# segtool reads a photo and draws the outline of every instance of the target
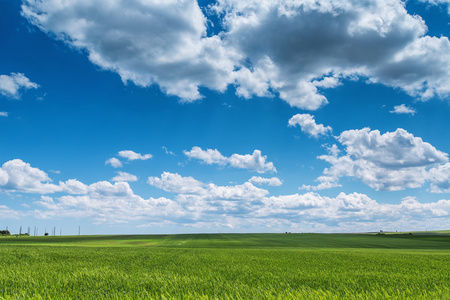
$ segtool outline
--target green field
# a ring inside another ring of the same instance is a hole
[[[140,298],[173,299],[450,299],[450,235],[436,234],[397,234],[378,235],[368,234],[210,234],[186,235],[97,236],[0,237],[0,299],[135,299]]]

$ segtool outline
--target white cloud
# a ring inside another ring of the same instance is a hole
[[[450,200],[443,199],[436,202],[422,203],[413,197],[406,197],[398,204],[382,204],[364,194],[354,193],[349,194],[341,193],[334,198],[320,195],[316,193],[270,196],[267,190],[256,187],[250,182],[229,186],[222,186],[211,183],[205,184],[191,177],[183,177],[177,174],[165,172],[159,177],[149,177],[149,183],[161,189],[175,193],[173,200],[164,197],[145,199],[135,194],[128,183],[123,181],[114,183],[101,181],[88,185],[73,179],[54,185],[47,183],[50,179],[44,172],[19,160],[13,160],[4,164],[0,171],[0,185],[2,190],[10,192],[46,193],[59,192],[68,194],[56,197],[42,196],[35,204],[41,208],[25,211],[16,211],[0,204],[0,218],[17,218],[21,216],[31,215],[43,219],[80,218],[90,218],[96,223],[124,223],[132,221],[143,221],[147,224],[163,224],[168,222],[174,226],[190,226],[199,228],[215,226],[233,229],[246,228],[255,228],[275,230],[322,231],[364,231],[384,229],[409,229],[421,226],[440,228],[450,226]],[[259,183],[277,182],[272,178],[252,177],[251,181]],[[449,169],[448,164],[441,168],[436,168],[436,184],[440,184],[438,176],[439,172],[446,173]],[[30,205],[24,205],[25,209],[30,209]],[[443,190],[447,186],[440,186]]]
[[[217,149],[211,150],[213,149],[202,150],[200,147],[194,146],[191,151],[184,150],[183,153],[187,156],[192,159],[198,159],[208,164],[213,164],[224,165],[228,164],[232,167],[251,170],[259,173],[272,172],[277,172],[272,162],[266,162],[267,156],[262,156],[261,151],[259,150],[254,150],[253,154],[239,155],[241,154],[234,154],[229,157],[223,156]]]
[[[134,182],[138,180],[137,176],[124,172],[118,171],[116,176],[111,179],[111,181],[119,182],[123,181],[128,182]]]
[[[390,111],[391,113],[400,114],[409,114],[413,115],[417,112],[416,111],[414,108],[408,107],[404,104],[400,104],[402,105],[394,106],[394,111]]]
[[[185,214],[183,210],[175,201],[165,198],[154,198],[144,199],[134,193],[127,182],[117,182],[114,184],[104,181],[89,185],[87,194],[79,196],[74,196],[68,195],[55,198],[44,196],[35,203],[39,205],[44,209],[33,211],[34,215],[38,218],[47,219],[54,219],[72,217],[78,218],[85,217],[92,218],[97,223],[126,223],[130,221],[141,220],[151,218],[156,221],[161,222],[168,217],[176,219]]]
[[[430,179],[430,191],[434,193],[450,193],[450,163],[447,163],[431,169],[429,172]]]
[[[86,194],[88,191],[88,186],[81,182],[75,179],[69,179],[68,181],[64,182],[60,182],[60,186],[61,186],[63,191],[70,194]]]
[[[31,82],[28,78],[23,75],[25,74],[17,73],[12,73],[9,75],[0,75],[0,93],[5,96],[16,99],[20,99],[20,90],[25,89],[30,89],[34,88],[35,89],[39,87],[36,83]]]
[[[183,177],[176,173],[165,172],[159,177],[149,177],[148,182],[149,184],[166,191],[184,195],[193,195],[200,196],[204,199],[212,199],[216,200],[221,199],[251,199],[264,197],[268,192],[265,190],[255,187],[249,181],[241,185],[229,186],[218,186],[212,183],[206,184],[191,177]]]
[[[231,166],[237,168],[253,170],[259,173],[273,172],[277,172],[272,162],[266,162],[267,156],[262,156],[260,150],[254,150],[253,154],[240,155],[238,154],[233,154],[228,160]]]
[[[212,200],[242,200],[249,201],[261,199],[267,195],[269,191],[254,186],[251,182],[246,182],[242,185],[228,186],[218,186],[214,184],[208,184],[206,192],[206,198]]]
[[[29,163],[26,163],[19,159],[15,159],[4,163],[0,170],[0,190],[13,191],[29,193],[38,193],[43,194],[61,191],[61,187],[57,185],[51,184],[51,180],[45,172],[37,168],[31,167]]]
[[[329,126],[325,126],[321,124],[316,124],[316,123],[313,116],[309,114],[295,114],[288,122],[289,126],[295,127],[296,125],[300,126],[302,131],[308,134],[308,135],[316,138],[322,135],[327,135],[327,134],[332,132],[332,128]]]
[[[332,181],[324,181],[315,186],[309,185],[304,185],[298,189],[302,190],[313,191],[317,191],[322,190],[329,189],[337,187],[341,187],[343,186],[337,183],[333,181],[335,180],[333,178]],[[320,181],[319,179],[318,181]]]
[[[165,154],[170,155],[174,155],[172,156],[176,155],[171,151],[166,148],[168,147],[163,146],[162,149],[164,150]]]
[[[8,117],[8,112],[0,112],[0,117]]]
[[[0,218],[5,220],[8,219],[18,219],[26,215],[22,212],[11,209],[8,207],[4,205],[0,205]]]
[[[438,150],[430,144],[415,136],[405,130],[400,128],[393,132],[388,132],[382,134],[377,130],[371,131],[368,127],[360,130],[350,130],[342,132],[338,139],[341,144],[345,146],[348,154],[355,159],[363,159],[373,162],[382,167],[391,168],[400,168],[425,166],[448,161],[448,155]]]
[[[196,1],[93,1],[24,0],[21,14],[30,22],[46,32],[87,53],[91,62],[105,69],[118,73],[124,82],[131,82],[144,87],[157,83],[168,95],[175,95],[187,101],[193,101],[202,97],[197,89],[201,86],[224,92],[229,84],[235,85],[237,95],[245,97],[277,95],[292,106],[314,110],[329,102],[320,91],[338,86],[343,80],[356,78],[401,89],[411,95],[425,100],[434,97],[446,98],[450,92],[450,42],[447,37],[426,37],[427,27],[421,17],[407,14],[404,1],[371,0],[367,1],[351,0],[292,1],[288,0],[220,0],[206,10],[219,16],[224,31],[209,37],[205,26],[209,22]],[[444,0],[432,0],[433,5]]]
[[[337,197],[333,198],[322,196],[315,193],[308,193],[300,195],[298,194],[265,198],[264,205],[254,214],[260,217],[269,217],[272,215],[285,215],[285,220],[298,221],[311,221],[316,224],[321,223],[329,226],[333,224],[338,225],[340,230],[349,225],[364,227],[353,227],[353,232],[357,231],[372,230],[377,229],[376,226],[381,226],[382,229],[387,227],[391,230],[406,223],[410,226],[417,226],[416,222],[426,220],[429,222],[433,220],[435,224],[443,221],[443,217],[449,216],[450,210],[450,201],[446,200],[441,200],[437,202],[427,203],[421,203],[412,197],[407,197],[399,204],[382,204],[370,198],[366,195],[357,193],[346,194],[341,192]],[[316,220],[322,220],[322,222]]]
[[[106,0],[93,2],[72,0],[62,2],[58,0],[40,1],[26,0],[22,6],[22,15],[45,32],[52,34],[74,47],[86,50],[91,62],[101,67],[118,73],[123,82],[132,82],[137,85],[145,87],[157,83],[163,91],[170,95],[175,95],[186,101],[191,101],[202,98],[197,87],[202,86],[223,92],[232,80],[231,76],[234,65],[230,58],[233,54],[233,49],[227,50],[219,36],[206,37],[206,19],[196,1],[129,1],[121,0],[112,2]]]
[[[216,149],[212,150],[212,149],[203,150],[199,147],[195,146],[189,151],[185,150],[182,152],[187,156],[192,159],[197,159],[201,160],[207,164],[215,164],[224,165],[227,163],[228,159],[224,156]]]
[[[128,159],[129,161],[138,160],[147,160],[151,158],[152,158],[152,156],[151,154],[147,154],[143,155],[130,150],[122,150],[124,151],[119,151],[118,154],[121,157]]]
[[[252,176],[254,177],[250,178],[249,182],[255,184],[267,184],[270,186],[280,186],[282,185],[282,181],[279,178],[275,177],[269,178],[265,178],[257,176]]]
[[[247,88],[246,94],[250,94],[251,88],[255,90],[254,94],[263,94],[271,89],[275,91],[292,106],[309,109],[316,109],[327,103],[327,99],[319,93],[321,88],[332,88],[340,84],[341,78],[369,78],[368,82],[379,82],[389,86],[401,88],[411,95],[426,99],[432,96],[446,97],[450,90],[449,70],[450,58],[449,51],[450,43],[446,37],[432,38],[425,35],[427,29],[422,19],[408,14],[402,1],[371,0],[363,2],[355,0],[290,1],[280,0],[247,1],[237,0],[219,0],[215,8],[224,18],[226,40],[239,50],[247,59],[250,68],[243,67],[237,72],[245,74],[245,82],[236,82]],[[251,85],[246,83],[251,78]]]
[[[203,193],[203,183],[197,180],[192,177],[182,177],[181,175],[167,172],[164,172],[161,176],[161,178],[155,177],[148,177],[148,184],[152,185],[156,187],[164,190],[168,192],[171,192],[183,194],[194,194]]]
[[[322,183],[315,190],[328,185],[332,187],[337,186],[337,181],[342,177],[355,177],[376,190],[401,190],[407,188],[419,188],[427,181],[431,180],[430,170],[448,161],[448,155],[438,150],[430,144],[400,128],[395,131],[382,134],[377,130],[372,131],[368,128],[345,131],[336,139],[345,147],[345,154],[341,156],[335,151],[330,151],[330,155],[324,155],[317,157],[331,164],[331,167],[324,170],[324,175],[317,179]],[[314,189],[310,186],[304,186],[305,189]]]
[[[118,159],[114,157],[109,159],[105,162],[105,165],[110,165],[115,168],[118,168],[123,166],[121,161]]]
[[[448,14],[450,15],[450,0],[418,0],[421,2],[428,3],[432,5],[446,5],[448,10]]]

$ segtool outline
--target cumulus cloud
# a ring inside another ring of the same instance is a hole
[[[268,191],[257,187],[252,184],[278,182],[277,178],[253,177],[249,182],[228,186],[222,186],[211,183],[204,183],[193,178],[165,172],[159,177],[149,177],[148,183],[164,190],[174,193],[173,199],[162,197],[145,199],[135,194],[128,183],[124,181],[114,182],[100,181],[87,185],[75,179],[71,179],[56,185],[49,183],[50,179],[44,172],[17,159],[5,163],[0,170],[0,188],[7,192],[47,193],[60,192],[64,195],[52,197],[43,195],[35,203],[39,208],[28,211],[16,211],[0,204],[0,215],[4,218],[16,218],[27,215],[33,215],[37,218],[46,219],[75,218],[90,218],[96,223],[123,223],[134,221],[156,224],[169,223],[173,225],[200,227],[214,226],[232,228],[270,228],[278,230],[287,228],[292,229],[314,231],[354,231],[410,228],[421,224],[429,226],[449,226],[450,200],[443,199],[435,202],[423,203],[413,197],[406,197],[398,204],[382,204],[364,194],[354,193],[341,193],[334,197],[323,196],[312,192],[301,194],[270,196]],[[449,163],[435,168],[433,172],[436,186],[442,190],[448,188],[448,180],[446,186],[439,176],[449,172]]]
[[[400,104],[402,105],[394,106],[394,111],[390,111],[391,113],[400,114],[409,114],[414,115],[416,112],[417,111],[413,108],[409,107],[404,104]]]
[[[242,185],[226,186],[219,186],[212,183],[206,184],[191,177],[184,177],[175,173],[164,172],[160,177],[149,177],[148,183],[154,186],[169,192],[178,193],[177,200],[181,203],[190,211],[198,212],[209,211],[220,211],[241,209],[249,203],[263,198],[268,194],[267,190],[256,187],[251,182],[246,182]]]
[[[339,187],[342,187],[342,185],[341,185],[336,182],[334,182],[335,180],[334,178],[330,178],[325,176],[320,176],[316,181],[322,182],[315,186],[311,185],[304,185],[298,189],[301,189],[299,190],[316,191],[328,189]]]
[[[183,177],[179,174],[175,173],[164,172],[160,177],[149,177],[147,182],[151,185],[164,190],[168,192],[171,192],[183,194],[196,194],[201,193],[204,191],[202,187],[203,183],[197,180],[192,177]]]
[[[253,154],[240,155],[238,154],[233,154],[228,160],[231,166],[237,168],[253,170],[259,173],[273,172],[277,172],[272,162],[266,162],[267,156],[262,156],[260,150],[254,150]]]
[[[190,151],[184,150],[183,153],[187,156],[192,159],[197,159],[202,161],[206,163],[207,164],[215,164],[224,165],[227,163],[228,159],[224,156],[216,149],[210,149],[204,150],[197,146],[194,146]]]
[[[204,150],[199,147],[195,146],[190,151],[184,150],[183,153],[188,157],[192,159],[197,159],[202,161],[208,164],[229,165],[232,167],[251,170],[259,173],[272,172],[277,172],[272,162],[266,162],[267,156],[262,156],[261,151],[256,149],[252,154],[248,154],[242,155],[238,154],[234,154],[229,157],[224,156],[216,149],[213,150],[211,149]]]
[[[268,196],[268,191],[255,187],[249,182],[233,186],[218,186],[214,184],[201,184],[198,180],[194,183],[202,186],[203,190],[193,190],[179,188],[188,185],[195,179],[191,178],[183,183],[178,183],[176,188],[170,190],[180,193],[173,199],[163,198],[154,198],[144,199],[134,193],[126,181],[113,184],[106,182],[99,182],[89,185],[87,194],[79,196],[68,195],[56,198],[45,196],[35,203],[42,208],[33,212],[37,218],[54,219],[66,217],[91,217],[98,223],[119,223],[142,220],[155,226],[164,223],[201,228],[207,227],[249,228],[253,227],[271,229],[290,228],[301,231],[372,231],[381,229],[388,230],[417,228],[417,226],[433,226],[438,228],[449,226],[448,216],[450,212],[450,200],[443,199],[435,202],[422,203],[413,197],[406,197],[398,204],[388,204],[380,203],[364,194],[356,193],[340,193],[335,197],[329,197],[310,192],[303,194]],[[181,177],[177,181],[181,182],[187,177]],[[160,179],[165,180],[166,175],[162,174]]]
[[[62,189],[62,191],[71,194],[86,194],[88,191],[88,186],[85,184],[75,179],[70,179],[65,182],[60,182],[60,185]]]
[[[26,77],[21,73],[12,73],[9,75],[0,75],[0,93],[5,96],[10,98],[19,99],[20,97],[20,91],[24,89],[35,89],[39,87],[37,84],[32,82]]]
[[[105,162],[105,165],[110,165],[115,168],[118,168],[123,166],[121,161],[118,159],[114,157],[109,159]]]
[[[295,114],[288,122],[289,126],[296,127],[294,126],[299,125],[303,133],[304,132],[308,134],[308,135],[316,138],[322,135],[327,135],[327,134],[332,132],[332,128],[329,126],[325,126],[321,124],[316,124],[315,120],[313,116],[309,114]]]
[[[134,182],[138,180],[137,176],[124,172],[119,171],[119,172],[116,173],[119,175],[117,175],[110,180],[112,181],[119,182],[123,181],[128,182]]]
[[[282,185],[282,181],[279,178],[275,177],[269,178],[265,178],[258,176],[252,176],[254,177],[250,178],[249,182],[260,185],[261,184],[267,184],[270,186],[280,186]]]
[[[175,95],[187,101],[200,100],[199,86],[224,92],[229,85],[235,85],[237,95],[245,98],[277,95],[294,107],[315,110],[329,102],[321,91],[339,86],[347,79],[361,79],[369,83],[378,83],[401,89],[412,96],[426,100],[432,97],[446,98],[450,92],[450,41],[446,36],[432,37],[426,35],[427,26],[419,16],[407,14],[404,1],[372,0],[368,1],[348,0],[295,1],[283,0],[219,0],[207,9],[210,14],[204,15],[196,1],[90,1],[24,0],[21,14],[30,22],[49,34],[87,53],[91,62],[105,69],[118,73],[124,82],[131,82],[144,87],[157,83],[167,95]],[[208,36],[206,28],[208,17],[220,19],[222,32]],[[444,0],[434,0],[429,3],[443,3]]]
[[[163,91],[170,95],[175,95],[186,101],[193,101],[201,98],[198,87],[203,86],[216,90],[223,91],[232,80],[231,76],[234,66],[233,62],[230,58],[233,54],[233,49],[226,49],[219,36],[206,37],[206,19],[196,1],[127,1],[123,0],[111,2],[106,0],[93,2],[72,0],[61,2],[57,0],[45,1],[26,0],[22,6],[22,15],[45,32],[54,35],[72,46],[86,51],[91,62],[101,67],[118,73],[123,82],[132,82],[137,85],[145,87],[157,83]]]
[[[446,164],[441,165],[431,169],[429,172],[430,179],[430,191],[434,193],[450,193],[450,163],[446,163]]]
[[[152,156],[151,154],[147,154],[143,155],[130,150],[122,150],[124,151],[119,151],[118,154],[121,157],[125,158],[130,161],[137,160],[147,160],[151,158],[152,158]]]
[[[87,194],[78,196],[67,195],[56,198],[45,196],[35,203],[43,208],[34,211],[34,215],[38,218],[47,219],[54,219],[70,217],[88,217],[93,218],[96,223],[126,223],[130,221],[152,218],[156,221],[163,221],[162,218],[170,216],[176,218],[184,214],[183,210],[175,201],[165,198],[154,198],[144,199],[134,193],[127,182],[117,182],[113,184],[105,181],[101,181],[88,186]]]
[[[15,159],[4,163],[0,170],[0,190],[9,191],[13,191],[29,193],[38,193],[43,194],[61,191],[61,187],[50,183],[52,181],[49,177],[47,173],[37,168],[31,167],[30,163],[26,163],[19,159]]]
[[[213,6],[223,17],[227,41],[239,49],[251,64],[251,69],[243,67],[239,72],[245,73],[251,85],[241,84],[251,90],[254,86],[260,95],[264,86],[278,92],[280,97],[296,108],[316,109],[327,103],[327,99],[320,93],[320,89],[336,87],[344,78],[367,78],[369,82],[378,82],[390,86],[401,88],[412,96],[428,99],[433,96],[446,97],[450,90],[450,83],[448,73],[450,58],[448,49],[450,45],[448,37],[432,38],[425,35],[427,28],[421,17],[409,15],[405,9],[403,1],[372,0],[363,2],[354,0],[338,1],[331,0],[313,1],[302,1],[266,0],[262,1],[220,0]]]
[[[8,112],[0,112],[0,117],[8,117]]]
[[[450,200],[440,200],[436,202],[426,203],[420,203],[415,197],[407,197],[403,199],[400,204],[386,204],[380,203],[364,194],[354,193],[349,194],[341,193],[336,197],[328,197],[309,192],[311,193],[268,197],[263,200],[264,204],[255,214],[261,217],[270,217],[274,215],[281,215],[285,216],[285,221],[298,222],[304,222],[311,221],[327,227],[333,224],[338,225],[340,229],[355,226],[351,231],[378,230],[378,228],[394,230],[401,226],[415,226],[421,222],[423,227],[428,221],[436,225],[440,222],[448,223],[445,219],[450,213]],[[317,222],[318,218],[324,222]]]
[[[320,183],[315,190],[328,186],[332,187],[338,186],[337,181],[342,177],[355,177],[376,190],[402,190],[406,188],[419,188],[427,181],[432,181],[430,170],[448,162],[448,154],[438,150],[430,144],[415,136],[403,129],[398,129],[394,132],[389,132],[382,134],[377,130],[372,130],[365,128],[360,130],[350,130],[342,132],[337,139],[345,148],[345,154],[340,156],[338,151],[330,149],[330,154],[317,157],[331,164],[330,168],[325,169],[322,176],[317,179]],[[436,170],[435,177],[440,178],[441,171]],[[310,185],[303,188],[314,190]]]

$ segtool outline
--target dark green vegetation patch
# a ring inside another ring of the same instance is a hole
[[[257,299],[450,299],[450,235],[367,235],[333,234],[205,234],[201,235],[172,235],[120,236],[10,237],[0,238],[0,297],[8,299],[94,299],[98,298],[119,299],[154,298],[199,299],[233,298]]]

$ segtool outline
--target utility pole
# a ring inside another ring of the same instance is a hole
[[[19,236],[21,236],[22,232],[22,226],[20,226]]]

